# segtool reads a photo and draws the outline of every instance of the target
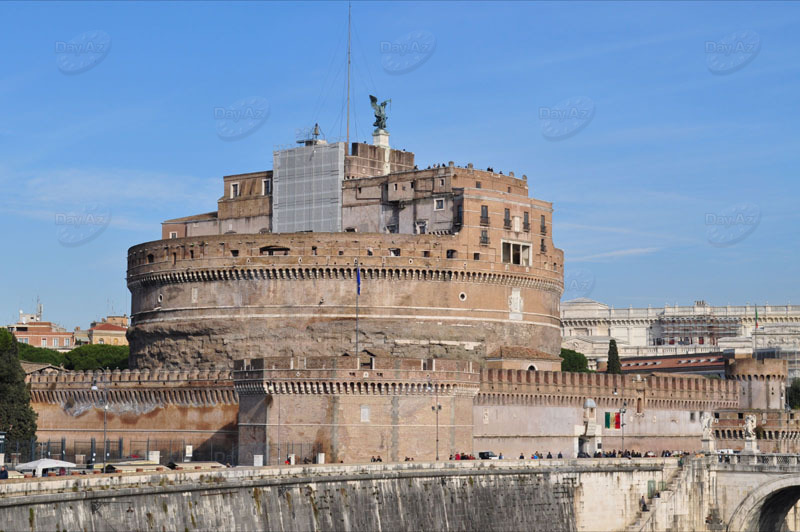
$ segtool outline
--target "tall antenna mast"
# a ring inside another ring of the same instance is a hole
[[[349,155],[350,137],[350,85],[351,63],[351,5],[349,1],[348,6],[348,33],[347,56],[347,115],[346,151]]]

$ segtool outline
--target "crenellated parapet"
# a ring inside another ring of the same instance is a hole
[[[141,405],[164,406],[168,405],[191,406],[236,405],[238,401],[229,370],[168,370],[164,369],[148,370],[129,370],[38,373],[28,375],[26,381],[30,386],[32,403],[59,404],[70,410],[79,407],[102,407],[106,392],[111,410],[117,405]]]
[[[712,410],[738,407],[739,386],[736,382],[695,376],[649,375],[619,375],[600,373],[578,373],[484,369],[481,378],[481,388],[475,404],[555,404],[581,407],[586,399],[593,399],[599,407],[619,408],[626,402],[640,413],[645,408],[700,410]]]
[[[236,390],[238,395],[335,395],[358,396],[411,396],[415,395],[464,396],[471,397],[478,393],[480,372],[472,367],[472,362],[432,359],[375,359],[368,357],[308,358],[247,359],[235,361],[233,376]]]
[[[765,359],[740,358],[726,360],[726,377],[733,380],[742,381],[785,381],[787,377],[788,367],[788,361],[784,359]]]

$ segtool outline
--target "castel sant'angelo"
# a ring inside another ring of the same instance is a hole
[[[274,152],[273,170],[226,176],[217,211],[165,221],[161,240],[131,247],[128,257],[128,286],[131,292],[133,324],[129,334],[135,367],[232,367],[232,361],[243,357],[324,356],[354,354],[358,311],[359,347],[377,357],[443,358],[481,362],[501,346],[523,346],[556,356],[560,349],[559,301],[563,286],[563,253],[552,244],[552,204],[529,197],[527,178],[447,163],[418,170],[413,153],[390,148],[386,131],[376,132],[374,145],[333,143],[312,139],[297,148]],[[357,304],[357,270],[360,270],[361,293]]]
[[[290,442],[336,462],[360,461],[380,454],[387,460],[447,458],[451,453],[489,450],[514,455],[548,451],[568,456],[621,447],[620,429],[603,427],[603,415],[626,409],[625,447],[641,450],[698,449],[710,430],[727,447],[742,448],[745,418],[757,416],[765,450],[789,450],[800,432],[783,411],[786,361],[730,361],[728,380],[675,374],[623,375],[561,373],[559,301],[563,290],[564,253],[553,244],[553,204],[530,197],[528,177],[449,163],[418,167],[412,152],[390,148],[383,106],[373,103],[377,121],[372,143],[329,143],[314,135],[295,148],[274,151],[273,169],[225,176],[217,211],[163,221],[162,238],[129,249],[127,282],[132,296],[131,370],[93,374],[47,371],[29,375],[35,409],[39,412],[39,438],[82,439],[102,426],[102,396],[88,386],[99,378],[109,383],[108,438],[141,439],[142,432],[182,441],[203,450],[210,440],[236,446],[238,463],[281,462]]]

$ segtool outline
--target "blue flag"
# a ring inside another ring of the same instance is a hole
[[[357,294],[360,295],[361,291],[361,286],[360,269],[361,268],[357,267]]]

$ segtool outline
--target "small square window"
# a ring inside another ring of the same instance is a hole
[[[477,189],[481,189],[482,187],[482,183],[480,182],[476,182],[476,187]]]
[[[444,199],[442,198],[437,198],[436,200],[435,198],[435,203],[434,210],[444,210]]]
[[[178,233],[176,232],[170,232],[170,239],[174,239],[178,238]]]
[[[478,261],[480,260],[480,253],[474,253],[473,256],[473,260]]]

